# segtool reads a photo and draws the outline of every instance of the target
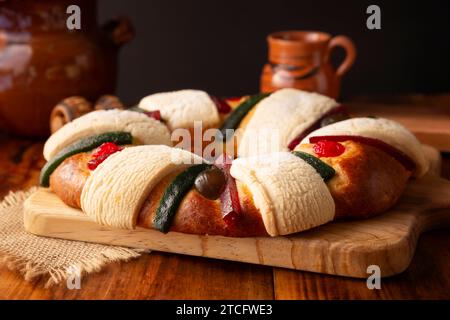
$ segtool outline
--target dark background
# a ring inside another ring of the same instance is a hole
[[[357,61],[350,72],[344,78],[342,93],[344,97],[364,94],[415,93],[436,93],[450,91],[450,13],[448,1],[423,1],[419,2],[405,1],[339,1],[307,0],[259,2],[249,1],[231,1],[107,0],[99,0],[99,19],[103,22],[115,15],[125,15],[131,18],[136,30],[136,38],[123,49],[120,55],[120,71],[118,87],[119,96],[130,103],[149,93],[184,88],[200,88],[217,95],[240,95],[258,91],[261,69],[267,58],[266,34],[274,31],[292,29],[321,30],[335,35],[343,34],[353,38],[358,50]],[[381,7],[382,30],[367,30],[366,25],[366,7],[374,3]],[[337,50],[334,59],[339,60],[344,54]]]

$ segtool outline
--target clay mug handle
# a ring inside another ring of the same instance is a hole
[[[352,40],[348,37],[341,35],[333,37],[330,41],[328,45],[326,56],[326,62],[329,62],[330,56],[333,50],[337,47],[342,47],[346,52],[346,56],[344,60],[337,69],[336,76],[339,78],[349,71],[355,61],[356,55],[356,49],[354,44]]]

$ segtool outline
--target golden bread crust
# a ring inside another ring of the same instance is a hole
[[[336,174],[327,184],[335,202],[336,206],[335,219],[346,218],[366,218],[374,216],[383,212],[395,204],[401,195],[412,172],[407,171],[402,164],[380,149],[352,141],[346,141],[341,143],[345,148],[345,152],[341,155],[337,157],[325,157],[319,158],[335,169]],[[296,149],[317,156],[314,152],[312,144],[303,144]]]
[[[90,170],[88,169],[87,164],[90,159],[91,155],[90,153],[79,153],[64,160],[50,176],[50,188],[63,202],[72,207],[81,208],[81,204],[80,200],[83,187],[85,185],[86,181],[90,174]]]

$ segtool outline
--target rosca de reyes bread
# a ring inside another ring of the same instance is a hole
[[[50,180],[50,188],[67,204],[80,208],[99,223],[112,227],[132,229],[137,226],[163,231],[243,237],[252,236],[274,236],[290,234],[309,229],[339,218],[365,218],[380,214],[394,205],[401,195],[414,170],[392,152],[403,152],[380,139],[376,144],[371,140],[357,138],[356,132],[350,138],[334,140],[330,134],[324,138],[313,132],[310,137],[318,137],[317,142],[299,144],[293,152],[281,152],[223,161],[228,158],[222,154],[215,163],[208,163],[203,159],[186,151],[165,146],[145,146],[129,147],[114,153],[92,170],[87,163],[97,156],[96,151],[75,155],[67,159],[55,170]],[[392,133],[401,141],[409,139],[409,132],[397,126]],[[421,158],[408,159],[417,167]],[[372,119],[379,124],[384,123],[386,119]],[[339,127],[343,123],[337,122],[330,127]]]
[[[166,125],[141,112],[114,110],[116,116],[100,117],[91,113],[66,125],[48,140],[47,154],[52,155],[41,173],[41,184],[48,187],[68,205],[82,210],[100,224],[116,228],[132,229],[137,226],[156,229],[163,232],[174,231],[185,233],[240,237],[285,235],[303,231],[340,218],[367,218],[384,212],[395,204],[400,197],[410,177],[421,177],[429,168],[420,144],[412,133],[397,123],[386,119],[360,118],[348,119],[341,107],[332,99],[294,89],[283,89],[270,95],[261,94],[243,98],[222,121],[220,129],[242,129],[234,137],[238,142],[239,149],[252,144],[252,139],[265,137],[261,134],[250,135],[250,131],[273,130],[277,138],[274,153],[256,149],[233,160],[231,156],[219,154],[207,160],[188,151],[170,147],[170,132]],[[162,99],[154,110],[161,110],[168,100]],[[168,122],[173,112],[168,112],[165,121]]]

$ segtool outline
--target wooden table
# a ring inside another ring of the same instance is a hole
[[[163,253],[153,252],[127,263],[112,263],[97,274],[91,274],[83,278],[80,290],[67,290],[65,284],[44,290],[44,282],[41,278],[33,282],[27,282],[16,272],[11,272],[5,267],[0,267],[0,298],[5,299],[450,299],[450,230],[437,230],[426,233],[420,238],[415,256],[409,268],[404,273],[390,278],[382,279],[380,290],[368,290],[365,280],[354,279],[295,271],[269,267]],[[27,189],[37,183],[40,168],[45,163],[41,155],[43,143],[0,136],[0,199],[11,190]],[[445,154],[443,164],[443,176],[450,178],[450,156]]]

